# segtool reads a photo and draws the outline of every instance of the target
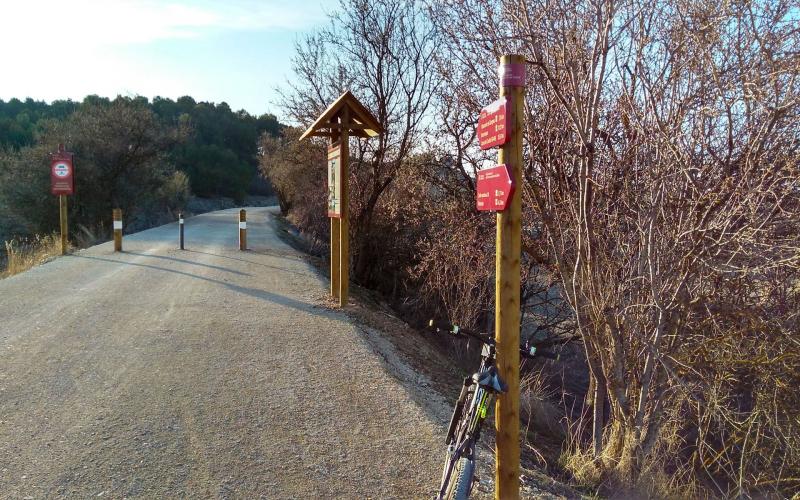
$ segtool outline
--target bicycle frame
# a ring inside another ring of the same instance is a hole
[[[466,498],[472,486],[475,463],[475,447],[480,435],[481,427],[489,413],[489,409],[498,393],[502,394],[507,391],[507,387],[498,374],[495,363],[496,359],[495,340],[492,336],[463,329],[456,325],[430,320],[428,327],[438,332],[445,332],[456,337],[470,337],[482,342],[481,363],[478,371],[465,379],[451,419],[446,438],[447,454],[441,483],[436,499],[440,500],[450,493],[452,475],[458,464],[460,468],[459,477],[455,484],[458,498]],[[540,354],[551,359],[559,360],[559,355],[538,350],[536,345],[531,345],[527,340],[520,348],[520,358],[531,359]],[[468,459],[459,463],[462,458]]]
[[[489,409],[493,402],[497,393],[505,392],[505,385],[496,372],[495,363],[495,349],[493,345],[484,344],[481,355],[481,363],[478,371],[466,378],[462,392],[452,418],[446,441],[448,445],[448,457],[443,474],[442,481],[437,498],[442,498],[449,483],[455,463],[466,454],[474,453],[474,447],[479,439],[481,427],[489,413]],[[468,408],[465,401],[461,401],[462,397],[470,397],[470,389],[473,389]]]

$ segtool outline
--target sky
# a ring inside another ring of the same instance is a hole
[[[57,99],[81,100],[89,94],[111,97],[118,95],[174,98],[188,94],[199,101],[227,102],[234,110],[244,109],[252,114],[273,113],[282,119],[275,90],[291,76],[290,60],[295,39],[327,23],[327,15],[338,7],[337,0],[0,0],[0,99],[28,98],[50,102]]]

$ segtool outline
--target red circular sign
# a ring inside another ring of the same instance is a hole
[[[62,178],[70,176],[70,170],[69,166],[65,163],[58,163],[53,167],[53,171],[56,176]]]

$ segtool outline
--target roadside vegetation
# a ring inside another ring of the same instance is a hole
[[[28,239],[13,239],[5,242],[5,258],[0,260],[0,278],[5,278],[25,271],[33,267],[45,263],[61,253],[61,239],[59,234],[53,233],[45,236],[36,235]]]
[[[555,452],[538,455],[548,468],[592,491],[671,497],[787,497],[800,490],[800,289],[800,133],[800,26],[793,2],[629,1],[343,1],[328,27],[298,42],[293,60],[295,76],[283,91],[284,110],[299,126],[261,139],[261,169],[275,186],[283,212],[322,248],[327,244],[324,141],[297,143],[301,130],[348,88],[372,110],[388,133],[379,138],[353,141],[350,175],[353,279],[380,292],[413,324],[438,315],[469,327],[492,325],[495,217],[475,212],[474,172],[496,160],[495,152],[478,149],[475,128],[480,108],[497,97],[497,61],[500,54],[519,53],[528,59],[523,200],[523,334],[569,340],[560,362],[533,366],[542,381],[529,396],[532,422],[546,422],[559,440]]]
[[[127,230],[135,231],[174,220],[176,210],[185,208],[191,195],[210,198],[226,197],[240,203],[249,195],[270,195],[272,190],[257,171],[257,138],[261,135],[277,135],[282,127],[273,115],[254,117],[243,111],[234,112],[224,103],[216,104],[196,101],[188,96],[174,100],[156,97],[152,102],[143,97],[118,97],[112,100],[90,95],[81,102],[57,101],[50,104],[29,99],[0,101],[0,241],[19,239],[31,241],[58,228],[58,201],[50,192],[48,155],[62,143],[76,155],[76,194],[69,197],[69,218],[72,242],[80,247],[110,238],[110,214],[112,208],[122,208]]]

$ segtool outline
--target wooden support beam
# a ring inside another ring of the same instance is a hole
[[[339,132],[327,131],[322,130],[320,131],[314,131],[313,136],[325,137],[334,138],[340,136]],[[370,136],[362,130],[350,131],[350,135],[360,137],[367,138]]]
[[[338,304],[340,295],[340,266],[341,254],[340,250],[341,228],[340,219],[336,217],[329,217],[331,230],[330,237],[330,276],[331,296]],[[337,130],[329,132],[330,140],[330,147],[333,148],[340,139],[340,134]],[[334,175],[341,177],[341,157],[340,159],[340,168]],[[335,188],[329,185],[328,190]]]
[[[340,250],[340,282],[339,304],[342,308],[347,305],[349,296],[349,269],[350,265],[349,248],[349,131],[345,126],[340,130],[341,136],[341,187]],[[350,119],[350,110],[346,106],[342,111],[340,120],[344,124],[348,123]]]

